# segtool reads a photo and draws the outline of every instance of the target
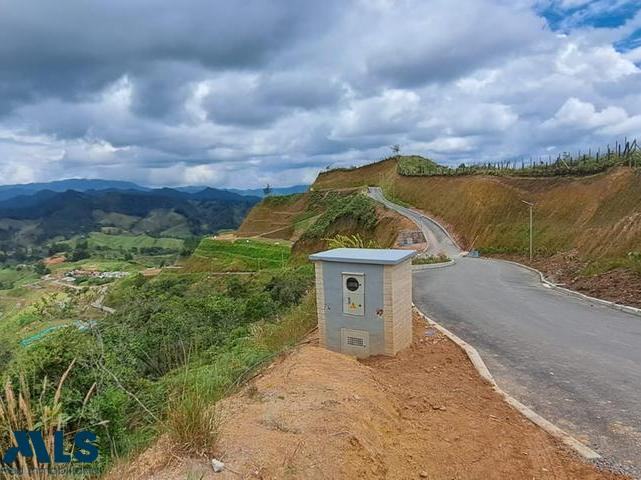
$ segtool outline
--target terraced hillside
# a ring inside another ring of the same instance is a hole
[[[267,197],[252,209],[239,228],[238,234],[245,237],[260,236],[265,238],[296,239],[310,222],[318,213],[310,211],[309,194],[292,194],[294,195]]]
[[[293,253],[302,253],[321,250],[327,246],[327,239],[339,234],[358,235],[366,241],[372,241],[381,246],[388,247],[395,244],[399,232],[416,230],[415,225],[394,212],[382,207],[361,193],[358,188],[348,189],[312,192],[287,196],[270,197],[265,199],[253,208],[237,232],[240,237],[258,237],[287,240],[294,242]]]

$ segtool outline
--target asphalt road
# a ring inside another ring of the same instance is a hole
[[[414,272],[413,300],[423,312],[477,348],[500,387],[604,456],[604,463],[641,478],[641,317],[611,309],[543,286],[537,273],[504,261],[458,257],[455,266]],[[430,239],[443,239],[442,227],[412,211],[410,218],[432,232]],[[446,240],[444,244],[433,248],[451,250],[451,240]],[[385,201],[387,205],[404,214],[407,210]]]
[[[369,196],[390,208],[397,211],[415,222],[421,229],[427,241],[428,246],[427,253],[431,255],[436,255],[439,253],[443,253],[452,258],[460,253],[460,251],[446,230],[439,224],[433,220],[414,211],[391,202],[385,198],[379,187],[369,187]]]

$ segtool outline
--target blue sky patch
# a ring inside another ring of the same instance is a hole
[[[641,5],[639,1],[610,1],[598,0],[586,1],[579,5],[578,2],[564,2],[556,0],[551,2],[547,2],[538,9],[538,13],[546,19],[551,29],[567,33],[576,28],[586,27],[601,28],[616,28],[623,25],[641,10]]]

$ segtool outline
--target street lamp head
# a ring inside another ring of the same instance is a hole
[[[527,206],[533,207],[534,205],[534,203],[523,200],[520,201],[523,202],[523,203],[529,205]]]

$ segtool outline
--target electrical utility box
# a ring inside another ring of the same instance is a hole
[[[320,345],[329,349],[361,358],[379,354],[392,356],[412,342],[412,303],[411,299],[412,283],[411,259],[415,254],[413,250],[340,248],[314,254],[309,257],[315,264],[318,318]]]

